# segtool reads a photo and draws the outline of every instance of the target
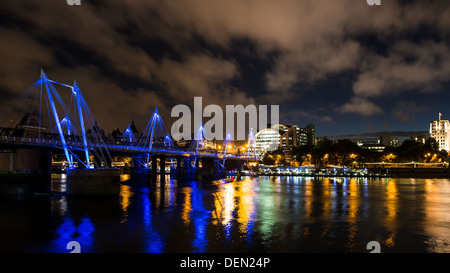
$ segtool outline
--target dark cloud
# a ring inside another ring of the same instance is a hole
[[[422,113],[423,112],[428,108],[424,105],[419,104],[413,101],[407,102],[402,101],[398,103],[398,105],[393,109],[392,113],[392,117],[401,122],[408,122],[414,120],[415,120],[417,115]]]
[[[450,79],[450,47],[444,42],[424,41],[419,44],[404,41],[400,41],[392,46],[388,56],[370,56],[371,60],[366,63],[362,68],[357,80],[353,87],[356,95],[368,97],[373,97],[391,94],[394,92],[401,92],[409,90],[419,90],[425,92],[432,92],[441,89],[441,85]]]
[[[364,133],[358,134],[336,135],[332,136],[328,136],[328,138],[333,139],[350,139],[355,140],[367,138],[378,138],[381,136],[389,136],[403,138],[407,138],[416,135],[427,135],[429,131],[378,131],[376,132]]]
[[[0,90],[19,93],[37,78],[41,67],[45,68],[50,77],[70,83],[76,79],[95,113],[108,129],[126,126],[132,115],[143,124],[156,106],[168,118],[171,107],[179,103],[192,104],[194,96],[202,96],[205,104],[247,104],[267,102],[290,106],[280,109],[289,115],[325,124],[338,122],[342,113],[365,117],[382,116],[389,112],[397,120],[404,122],[411,121],[410,111],[418,105],[398,105],[397,109],[390,111],[380,101],[395,94],[423,94],[443,92],[450,76],[450,5],[445,1],[414,1],[406,4],[401,1],[384,1],[380,7],[367,6],[366,1],[294,0],[271,1],[267,0],[237,0],[221,1],[199,0],[161,1],[144,0],[124,1],[82,1],[82,6],[69,6],[63,1],[42,1],[20,0],[2,4],[0,27]],[[327,100],[327,91],[317,92],[316,96],[323,96],[323,104],[308,108],[294,103],[305,91],[304,85],[313,87],[343,73],[353,75],[332,91],[345,93],[340,103]],[[236,59],[241,48],[235,43],[239,40],[245,40],[249,47],[242,47],[242,54],[260,60],[258,84],[248,85],[247,71],[242,59]],[[318,114],[312,109],[322,107],[328,109]],[[362,37],[375,37],[376,44]],[[258,90],[247,90],[248,86],[256,86]]]
[[[338,108],[337,111],[341,113],[356,113],[365,116],[369,116],[384,113],[384,112],[380,107],[373,103],[362,97],[352,97],[349,102]]]

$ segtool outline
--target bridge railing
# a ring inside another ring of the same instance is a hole
[[[209,157],[224,158],[224,156],[219,153],[211,151],[198,151],[196,152],[190,151],[186,148],[178,147],[152,148],[129,145],[113,144],[93,143],[89,145],[89,149],[100,148],[105,148],[116,151],[126,151],[138,153],[165,153],[171,155]],[[54,139],[22,137],[8,136],[0,136],[0,143],[19,145],[46,146],[49,147],[57,147],[61,148],[62,146],[61,140]],[[244,159],[254,160],[256,158],[249,156],[242,155],[226,154],[225,158]],[[83,148],[83,144],[81,141],[71,140],[66,141],[66,145],[72,147]]]
[[[0,136],[0,142],[5,143],[16,144],[43,145],[62,145],[61,140],[56,139],[36,138],[27,137],[5,136]],[[65,142],[69,145],[76,146],[80,146],[83,144],[79,141],[67,141]]]
[[[35,145],[44,144],[51,144],[60,145],[61,143],[62,142],[55,139],[50,139],[34,138],[26,137],[6,136],[0,136],[0,142],[4,143],[19,144],[37,144]]]

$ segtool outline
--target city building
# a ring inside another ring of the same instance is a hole
[[[377,152],[383,152],[386,147],[384,144],[380,143],[364,143],[361,147],[362,149]]]
[[[438,120],[432,121],[430,124],[430,138],[434,138],[436,141],[438,145],[438,149],[440,150],[444,150],[449,151],[450,145],[450,135],[449,131],[450,127],[450,123],[449,120],[441,120],[442,115],[440,112]]]
[[[24,116],[17,126],[16,129],[15,135],[24,137],[25,138],[37,138],[42,134],[45,132],[46,128],[41,118],[41,116],[35,113],[29,113]]]
[[[281,137],[280,138],[280,146],[284,152],[286,162],[291,162],[293,159],[293,147],[304,146],[302,145],[307,145],[308,137],[306,132],[303,128],[299,128],[299,127],[295,125],[289,126],[291,125],[284,125],[284,130],[280,130]]]
[[[260,156],[266,152],[276,150],[280,145],[280,140],[281,136],[278,130],[277,130],[270,128],[265,128],[267,129],[260,130],[255,136],[255,143],[257,155]]]
[[[391,136],[380,136],[380,143],[386,146],[397,147],[401,146],[400,145],[400,143],[397,137]]]
[[[132,143],[132,142],[136,141],[136,139],[135,135],[132,130],[129,124],[127,128],[121,136],[121,141],[123,142],[127,142]]]
[[[262,156],[266,152],[275,150],[280,147],[284,152],[285,158],[287,162],[291,162],[293,159],[293,148],[296,147],[308,145],[314,145],[316,141],[314,124],[308,124],[305,128],[301,128],[296,125],[289,125],[279,123],[281,124],[275,124],[271,126],[258,132],[255,137],[256,139],[256,150],[258,155]]]
[[[308,124],[304,129],[305,133],[306,131],[307,139],[307,145],[314,146],[316,142],[315,131],[315,125],[311,123],[312,124]]]
[[[362,149],[377,152],[383,152],[387,145],[383,144],[382,141],[383,138],[381,137],[379,138],[368,138],[356,140],[356,144]]]
[[[427,139],[427,137],[423,135],[414,135],[410,137],[411,142],[412,141],[419,142],[423,144],[425,144],[425,143]]]
[[[365,145],[378,145],[382,144],[380,138],[376,138],[366,137],[367,138],[362,138],[355,140],[354,140],[359,147],[361,147]]]
[[[295,147],[305,145],[307,145],[307,135],[304,129],[299,127],[295,125],[291,126],[285,126],[288,127],[284,130],[280,130],[281,137],[280,140],[280,147],[284,149],[290,147],[288,148]]]
[[[315,145],[315,138],[314,125],[310,124],[304,128],[300,128],[296,125],[276,124],[271,126],[272,129],[279,131],[280,135],[280,147],[282,148],[295,147],[307,145]]]

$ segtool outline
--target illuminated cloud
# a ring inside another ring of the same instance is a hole
[[[359,114],[365,116],[370,116],[383,113],[385,112],[379,107],[372,102],[368,101],[366,98],[358,97],[352,97],[349,102],[345,104],[341,107],[337,109],[338,112],[345,113],[354,113]]]
[[[169,116],[170,108],[179,103],[191,104],[194,96],[202,96],[205,104],[279,104],[287,114],[301,110],[319,123],[339,122],[339,114],[351,113],[365,118],[393,112],[374,103],[389,99],[393,94],[415,94],[443,92],[450,76],[450,5],[445,1],[384,1],[380,7],[369,7],[365,1],[295,0],[230,0],[226,1],[186,0],[85,1],[78,7],[69,6],[63,1],[40,1],[24,0],[4,3],[0,12],[0,57],[0,91],[3,95],[20,92],[36,79],[42,66],[53,78],[60,78],[71,82],[75,79],[82,86],[95,91],[97,95],[85,95],[97,115],[109,129],[127,125],[132,115],[142,119],[158,105],[163,116]],[[320,89],[315,86],[329,84],[334,77],[340,85]],[[324,106],[328,111],[317,115],[313,109]],[[322,98],[309,104],[310,94]],[[334,101],[329,98],[338,91],[340,95]],[[398,113],[392,116],[398,120],[406,120]],[[111,119],[113,114],[119,119]]]

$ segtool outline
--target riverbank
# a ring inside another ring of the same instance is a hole
[[[390,177],[399,178],[430,178],[428,179],[437,178],[450,178],[450,169],[446,168],[386,168],[385,170],[386,174]]]
[[[383,177],[402,178],[423,178],[427,179],[440,178],[450,178],[450,168],[371,168],[359,169],[345,168],[338,170],[331,168],[322,168],[310,169],[312,168],[299,171],[294,171],[290,169],[271,171],[260,171],[253,175],[262,176],[293,176],[316,177],[366,177],[379,178]]]

